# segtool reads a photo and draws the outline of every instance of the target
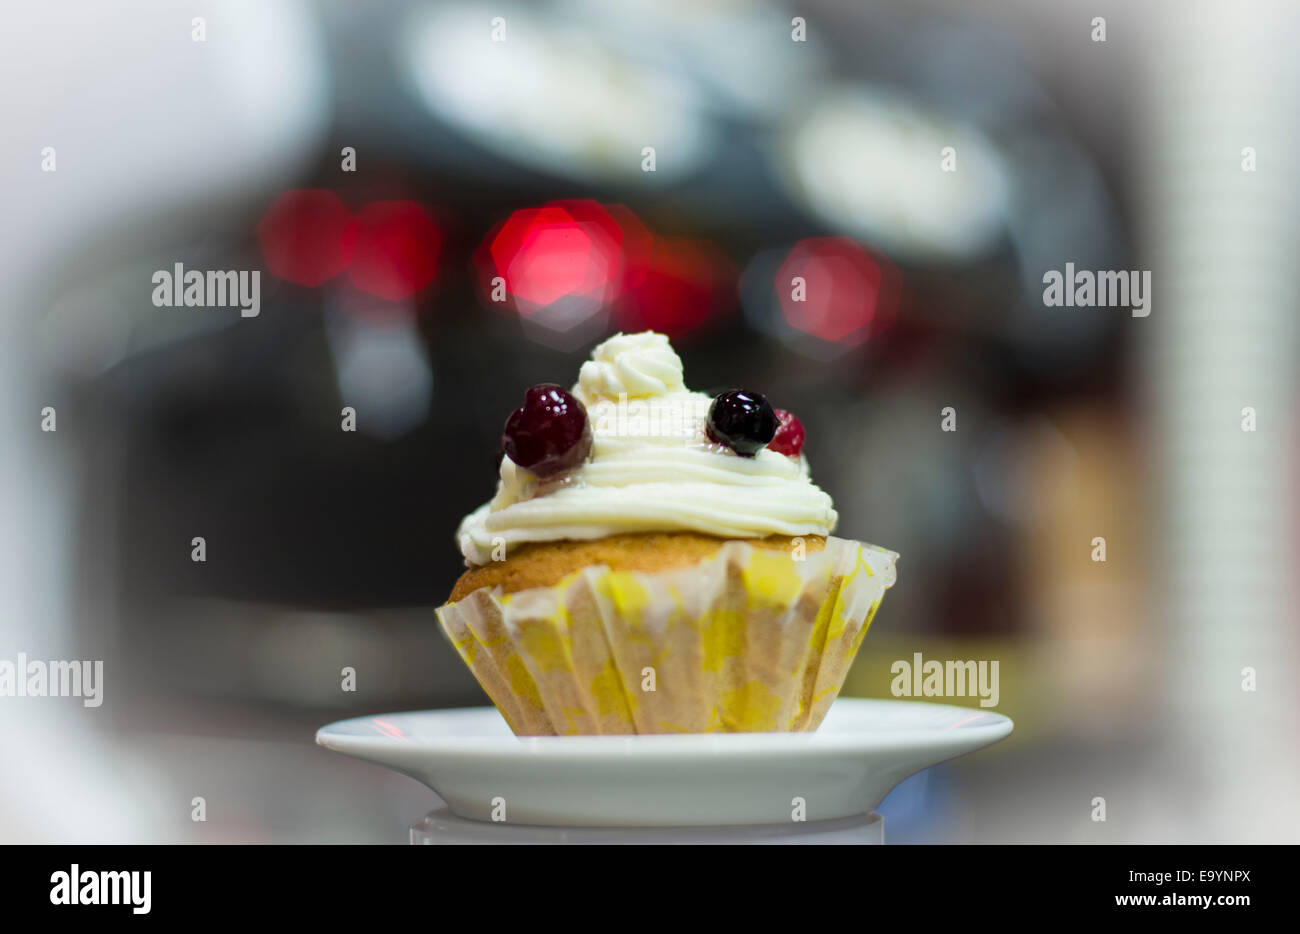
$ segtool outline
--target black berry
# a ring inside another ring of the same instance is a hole
[[[502,437],[502,450],[514,463],[531,471],[540,477],[548,477],[577,466],[589,455],[592,444],[592,429],[584,406],[566,390],[555,384],[540,384],[527,390],[524,405],[513,412],[506,421]]]
[[[710,439],[726,445],[739,455],[751,457],[772,440],[777,428],[777,418],[772,407],[762,394],[741,390],[734,390],[717,395],[710,406],[707,421],[707,433]]]

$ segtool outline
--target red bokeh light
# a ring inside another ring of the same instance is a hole
[[[267,269],[275,275],[300,285],[317,287],[342,272],[351,261],[356,239],[357,225],[341,199],[333,192],[317,189],[297,189],[282,193],[272,204],[258,225],[257,235]]]
[[[427,286],[435,278],[442,241],[442,234],[425,208],[413,201],[380,201],[365,205],[356,215],[356,242],[348,277],[357,288],[382,298],[394,300],[407,298]]]
[[[623,255],[623,276],[620,291],[626,292],[639,286],[645,281],[655,237],[642,221],[631,209],[621,204],[604,205],[605,213],[617,227],[621,240]]]
[[[612,280],[618,276],[621,270],[621,254],[624,238],[623,229],[608,208],[591,199],[569,199],[549,201],[544,207],[564,211],[587,233],[593,244],[601,253],[614,256],[617,260],[609,278]]]
[[[794,329],[824,341],[851,347],[859,345],[889,326],[896,315],[902,277],[893,265],[849,238],[805,238],[796,243],[776,272],[774,283],[784,318]]]
[[[624,331],[656,330],[674,338],[686,335],[717,315],[731,311],[735,306],[734,267],[720,250],[710,242],[683,238],[654,238],[643,256],[635,258],[629,265],[628,280],[638,282],[631,286],[616,310],[617,325]]]
[[[606,211],[595,201],[556,201],[537,208],[514,211],[486,240],[486,251],[480,251],[480,272],[487,292],[493,291],[488,281],[500,275],[517,312],[528,316],[563,299],[585,300],[595,311],[617,293],[622,269],[622,231]]]
[[[486,237],[475,256],[480,286],[493,307],[507,307],[548,329],[562,331],[608,307],[617,326],[624,331],[657,330],[675,337],[693,331],[710,318],[735,306],[735,269],[717,247],[707,241],[656,237],[632,210],[621,204],[602,205],[587,199],[552,201],[541,207],[515,211]],[[500,284],[492,285],[498,275],[504,282],[505,302]]]
[[[543,208],[512,255],[502,256],[498,270],[504,274],[508,290],[517,297],[539,306],[548,305],[565,296],[588,293],[608,279],[608,271],[593,254],[592,237],[566,216],[562,221]]]

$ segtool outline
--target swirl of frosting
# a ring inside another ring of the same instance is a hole
[[[601,399],[617,400],[621,395],[631,398],[655,396],[684,390],[682,363],[665,335],[653,332],[644,332],[636,334],[616,334],[593,350],[592,359],[582,365],[574,394],[587,406]]]
[[[468,565],[481,565],[509,554],[516,545],[529,542],[595,539],[623,532],[691,531],[728,538],[753,538],[774,535],[830,535],[838,519],[829,496],[810,481],[806,460],[763,449],[753,457],[741,457],[706,438],[705,425],[711,398],[684,388],[681,362],[663,335],[648,333],[612,337],[593,351],[593,359],[582,366],[575,393],[586,404],[593,431],[591,458],[567,474],[543,480],[503,457],[496,496],[462,521],[457,537]]]

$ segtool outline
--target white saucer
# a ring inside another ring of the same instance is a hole
[[[1014,724],[1005,716],[975,709],[910,701],[839,698],[816,733],[738,733],[626,736],[515,737],[494,707],[398,713],[340,721],[319,729],[315,741],[324,747],[405,773],[431,787],[458,816],[475,820],[550,826],[703,826],[786,823],[798,818],[819,822],[868,813],[903,778],[938,762],[985,747],[1009,735]]]

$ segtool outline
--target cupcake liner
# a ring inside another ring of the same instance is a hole
[[[498,588],[482,588],[435,611],[445,633],[517,735],[808,731],[816,729],[838,692],[886,589],[894,583],[897,554],[871,545],[830,537],[824,550],[800,556],[733,540],[699,564],[651,573],[612,570],[602,565],[583,568],[552,586],[505,594]]]

